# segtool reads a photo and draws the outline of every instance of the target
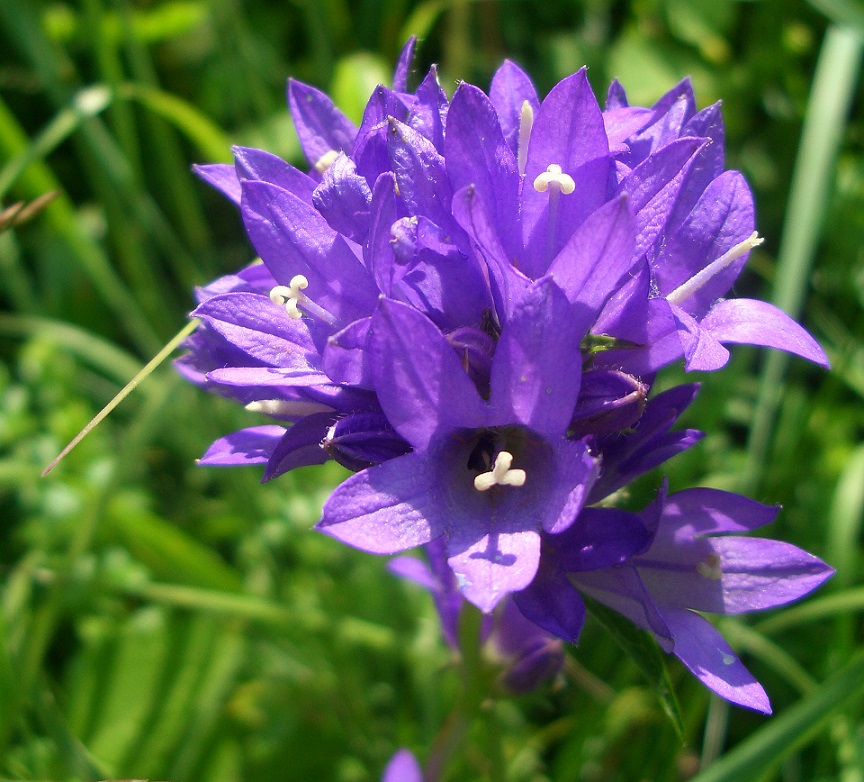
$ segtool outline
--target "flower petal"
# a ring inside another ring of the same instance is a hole
[[[579,305],[591,313],[593,321],[633,265],[635,242],[635,224],[625,197],[620,197],[609,202],[590,215],[574,233],[550,266],[548,272],[565,293],[570,302]]]
[[[424,215],[443,228],[452,230],[456,225],[450,213],[452,192],[447,175],[444,159],[430,141],[408,126],[390,117],[387,132],[387,150],[397,182],[399,195],[410,215]]]
[[[308,331],[303,323],[290,318],[283,308],[273,303],[268,296],[251,293],[228,293],[211,297],[197,308],[192,315],[200,318],[235,347],[257,362],[284,368],[311,368],[317,354]]]
[[[335,105],[327,95],[316,88],[290,78],[288,84],[288,101],[301,146],[311,166],[315,165],[321,158],[333,151],[351,150],[357,129]]]
[[[515,156],[505,141],[495,111],[489,99],[479,88],[463,82],[456,90],[449,109],[444,146],[444,153],[453,192],[472,184],[484,196],[484,201],[493,211],[495,224],[499,227],[499,235],[505,247],[516,249],[519,239],[513,232],[517,225],[516,217],[518,210],[517,198],[520,181]]]
[[[409,37],[400,53],[395,70],[393,80],[393,90],[400,92],[407,92],[407,82],[414,56],[417,40],[417,36],[413,35]]]
[[[422,782],[422,771],[417,761],[408,749],[401,749],[393,755],[385,769],[381,782]]]
[[[311,195],[317,184],[314,179],[275,155],[259,149],[236,146],[232,148],[234,154],[236,174],[241,183],[248,180],[253,181],[264,181],[289,191],[307,203],[311,203]]]
[[[740,661],[738,657],[716,629],[704,618],[690,611],[682,610],[664,611],[664,616],[674,636],[674,653],[703,684],[723,698],[733,703],[767,714],[771,714],[771,706],[767,695],[762,687]]]
[[[526,275],[535,279],[545,273],[547,265],[588,215],[605,202],[611,161],[601,112],[587,79],[586,68],[559,82],[544,99],[535,118],[529,144],[522,199],[523,239],[525,250],[519,264]],[[546,258],[549,194],[537,191],[533,186],[534,180],[552,164],[556,164],[575,181],[575,193],[560,197],[557,230],[551,257]]]
[[[735,493],[709,488],[694,488],[678,492],[667,497],[664,505],[661,525],[657,536],[684,539],[715,534],[748,532],[773,522],[780,510],[779,506],[769,506]]]
[[[811,361],[825,368],[829,368],[829,361],[823,350],[808,332],[780,309],[767,302],[748,299],[729,299],[717,303],[701,322],[701,328],[719,342],[750,344],[773,348],[789,352]]]
[[[492,418],[494,424],[511,424],[517,422],[536,431],[553,443],[563,436],[571,419],[579,391],[581,374],[580,342],[587,329],[588,319],[575,316],[569,302],[551,278],[546,277],[533,284],[502,332],[492,364],[491,391]]]
[[[374,380],[381,406],[394,428],[415,448],[425,449],[440,433],[479,426],[485,414],[485,406],[476,389],[463,368],[455,351],[430,320],[410,306],[389,300],[382,300],[373,318],[373,331],[370,345]]]
[[[517,606],[524,616],[546,631],[570,643],[577,644],[586,615],[585,605],[579,593],[567,579],[565,575],[556,571],[545,571],[541,562],[540,570],[532,583],[524,590],[514,593],[513,598]]]
[[[716,178],[707,188],[680,229],[670,234],[652,266],[658,290],[665,295],[671,292],[753,233],[755,221],[752,194],[742,175],[730,170]],[[728,292],[746,262],[749,253],[745,253],[679,304],[685,311],[697,317],[704,315],[713,303]]]
[[[277,425],[265,425],[239,430],[216,440],[198,461],[199,464],[208,466],[225,465],[241,465],[266,463],[279,441],[285,433],[285,428]]]
[[[441,477],[433,462],[421,454],[411,453],[353,475],[337,487],[325,503],[317,529],[359,549],[378,554],[393,554],[427,543],[445,533],[446,521],[442,517]]]
[[[673,210],[689,169],[698,151],[704,143],[703,139],[685,138],[671,143],[639,164],[620,185],[619,192],[628,195],[631,210],[635,217],[637,229],[636,257],[647,252],[650,258],[655,244],[661,236]]]
[[[369,275],[343,238],[336,233],[313,207],[287,191],[265,182],[244,182],[243,187],[242,212],[247,231],[257,250],[275,278],[285,285],[297,274],[305,274],[310,284],[305,294],[336,316],[349,322],[372,312],[378,292]]]
[[[354,162],[344,154],[340,154],[324,173],[321,183],[312,194],[312,201],[316,209],[324,216],[331,228],[360,244],[365,240],[369,225],[370,211],[371,191],[365,179],[357,174]]]
[[[466,599],[485,612],[491,612],[501,599],[510,593],[522,590],[530,584],[536,573],[540,556],[540,535],[534,530],[505,529],[500,531],[498,523],[490,524],[490,529],[478,537],[476,524],[467,525],[453,524],[447,540],[448,562],[456,577],[459,588]]]
[[[206,183],[220,192],[239,206],[241,195],[240,184],[234,166],[227,164],[205,164],[203,165],[193,165],[192,169],[195,174]]]
[[[529,76],[515,63],[506,59],[492,77],[489,96],[498,118],[506,142],[515,158],[518,153],[518,144],[523,104],[527,101],[533,115],[537,115],[540,105],[535,87]]]
[[[305,466],[323,464],[330,458],[328,454],[321,446],[328,429],[335,419],[332,413],[319,413],[304,417],[294,424],[286,431],[274,450],[268,463],[262,481],[264,483],[294,468]]]

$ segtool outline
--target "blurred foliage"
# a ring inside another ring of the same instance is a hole
[[[597,95],[617,76],[634,103],[650,103],[685,75],[692,77],[701,106],[723,98],[729,166],[744,170],[755,191],[764,243],[737,293],[769,297],[783,267],[776,264],[803,122],[824,110],[809,95],[829,23],[862,33],[861,0],[545,0],[392,0],[209,0],[1,0],[0,10],[0,514],[0,776],[18,779],[84,780],[129,777],[175,780],[376,780],[394,748],[408,745],[424,759],[459,687],[427,597],[390,577],[383,562],[308,531],[340,469],[302,470],[259,488],[257,471],[198,469],[193,462],[219,434],[247,425],[250,414],[184,385],[166,366],[158,371],[45,480],[40,470],[184,322],[193,286],[245,264],[252,254],[234,210],[191,176],[190,163],[230,159],[230,144],[261,146],[303,165],[283,100],[288,75],[327,89],[355,119],[375,83],[387,78],[406,36],[419,34],[418,72],[438,61],[446,90],[462,78],[485,86],[501,59],[511,56],[533,75],[541,93],[585,63]],[[811,185],[820,196],[813,278],[793,280],[807,300],[802,319],[827,348],[835,367],[828,375],[793,361],[779,391],[777,416],[752,495],[787,507],[770,533],[828,558],[840,571],[832,584],[803,606],[760,621],[727,620],[724,627],[772,696],[776,711],[814,725],[802,746],[800,722],[777,720],[781,740],[753,747],[764,718],[717,703],[677,664],[668,669],[682,708],[683,746],[649,683],[596,623],[590,623],[556,687],[488,707],[486,718],[501,734],[510,780],[674,780],[690,778],[722,749],[760,750],[770,779],[861,781],[864,724],[852,654],[861,641],[861,526],[864,514],[864,120],[858,85],[827,174]],[[673,490],[700,484],[735,489],[747,484],[748,438],[760,397],[761,352],[738,349],[728,369],[710,376],[684,424],[708,431],[704,444],[666,466]],[[488,770],[478,725],[448,779],[480,779]],[[659,478],[650,475],[631,489],[634,504],[652,497]],[[856,84],[858,61],[852,56],[836,78]],[[19,221],[20,209],[55,191],[59,194]],[[660,382],[682,381],[673,369]]]

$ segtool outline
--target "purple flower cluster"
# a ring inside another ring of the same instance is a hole
[[[294,468],[333,459],[355,472],[328,499],[317,529],[364,551],[389,555],[429,543],[436,546],[436,581],[489,614],[505,600],[545,632],[575,642],[585,615],[581,593],[603,602],[649,631],[716,693],[747,707],[769,712],[766,694],[699,611],[734,613],[784,604],[812,590],[832,572],[821,561],[790,545],[736,535],[771,521],[776,511],[736,495],[705,489],[665,494],[639,514],[615,509],[609,495],[700,439],[699,431],[671,429],[697,391],[693,384],[650,395],[656,371],[682,359],[687,370],[715,370],[727,363],[729,342],[775,347],[827,366],[826,356],[806,331],[770,303],[727,296],[753,247],[758,246],[751,193],[741,173],[724,170],[723,124],[718,104],[699,111],[686,79],[649,108],[631,107],[617,81],[600,109],[583,69],[560,82],[541,102],[529,77],[510,61],[497,70],[488,93],[462,82],[449,101],[432,68],[413,93],[406,86],[414,42],[400,58],[392,89],[377,87],[358,128],[314,87],[290,81],[288,102],[310,170],[306,174],[263,150],[235,147],[235,164],[199,166],[198,174],[238,204],[248,234],[262,261],[202,288],[194,315],[202,321],[177,366],[187,378],[272,420],[216,440],[200,462],[212,465],[264,464],[266,481]]]

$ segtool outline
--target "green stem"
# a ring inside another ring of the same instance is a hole
[[[462,681],[462,688],[458,702],[438,733],[424,771],[424,782],[440,782],[450,760],[463,743],[475,719],[479,716],[484,701],[488,695],[484,674],[481,650],[481,633],[484,615],[472,605],[465,603],[460,614],[459,629],[460,663],[459,667]]]

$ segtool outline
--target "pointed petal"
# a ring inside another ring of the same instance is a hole
[[[266,463],[279,441],[285,433],[285,428],[277,425],[265,425],[239,430],[216,440],[199,460],[198,464],[209,466],[224,465],[238,465]]]
[[[356,472],[406,454],[412,449],[394,430],[383,414],[375,412],[371,413],[351,413],[339,418],[329,427],[321,445],[333,459],[346,468]]]
[[[490,531],[478,538],[475,525],[455,524],[447,540],[448,561],[456,576],[459,587],[464,597],[483,611],[488,613],[493,610],[500,600],[508,594],[522,590],[530,584],[536,574],[540,553],[540,535],[534,530],[499,531],[496,523],[494,532]]]
[[[334,231],[314,208],[287,191],[264,182],[244,182],[243,187],[242,212],[246,229],[255,247],[275,278],[285,285],[296,275],[303,274],[308,278],[309,286],[305,294],[336,316],[348,322],[372,313],[378,292],[371,278],[345,240]]]
[[[575,523],[582,510],[588,495],[600,472],[600,461],[592,455],[587,445],[581,441],[559,440],[555,446],[555,456],[554,467],[543,496],[543,505],[545,512],[540,520],[543,531],[552,534],[561,533]]]
[[[702,321],[700,327],[720,342],[750,344],[773,348],[789,352],[811,361],[825,368],[829,368],[829,361],[823,350],[807,331],[781,310],[768,302],[746,299],[728,299],[716,304]]]
[[[294,424],[286,431],[274,450],[268,463],[262,481],[266,482],[294,468],[305,466],[323,464],[330,458],[321,445],[328,429],[335,419],[333,413],[319,413],[304,417]]]
[[[303,368],[308,368],[315,362],[316,351],[307,329],[301,322],[290,318],[283,308],[273,303],[268,296],[252,293],[227,293],[211,297],[192,312],[193,316],[200,318],[236,348],[257,361],[273,366]]]
[[[504,424],[517,422],[538,432],[553,443],[563,436],[571,419],[579,391],[581,374],[580,342],[587,329],[587,320],[574,315],[570,304],[559,288],[547,277],[533,284],[521,304],[503,330],[493,359],[490,402],[495,423]]]
[[[409,215],[424,215],[445,229],[454,224],[449,212],[452,193],[447,176],[444,159],[435,148],[431,142],[408,126],[391,117],[388,124],[387,139],[387,149],[398,186],[399,194]]]
[[[559,535],[544,536],[544,542],[553,554],[552,560],[557,571],[572,573],[616,566],[624,563],[647,547],[652,537],[645,525],[637,515],[626,511],[610,508],[585,508],[580,514],[577,522]]]
[[[440,587],[438,581],[427,564],[414,556],[404,555],[393,558],[388,562],[387,569],[395,575],[399,577],[412,582],[422,587],[431,593],[438,591]]]
[[[381,406],[394,428],[415,448],[422,449],[444,433],[463,428],[477,428],[485,415],[485,406],[476,389],[463,368],[455,351],[430,320],[409,306],[389,300],[382,300],[373,318],[373,330],[370,347],[375,384]]]
[[[407,121],[409,126],[431,141],[437,150],[443,149],[444,132],[449,106],[447,95],[441,86],[438,77],[437,67],[433,64],[416,91],[417,100],[414,105]]]
[[[626,154],[629,150],[626,141],[645,126],[652,116],[652,111],[646,108],[638,107],[625,107],[610,109],[603,112],[604,126],[606,131],[611,153]]]
[[[315,166],[327,153],[351,150],[357,129],[353,124],[335,105],[325,93],[309,85],[290,79],[288,83],[288,100],[292,116],[302,148],[311,166]]]
[[[493,211],[495,224],[501,229],[501,239],[505,247],[516,247],[518,239],[513,231],[517,223],[518,206],[517,201],[520,180],[514,155],[504,139],[495,111],[489,99],[479,88],[463,82],[457,89],[449,108],[444,146],[444,153],[453,192],[473,184]]]
[[[360,244],[365,240],[369,226],[371,191],[365,179],[357,174],[354,163],[344,154],[340,154],[323,175],[321,184],[317,187],[312,195],[312,202],[317,210],[324,216],[331,228]]]
[[[640,628],[651,631],[665,650],[670,651],[672,647],[672,634],[642,581],[635,567],[626,563],[620,566],[589,571],[570,573],[568,577],[571,582],[578,590],[624,615]]]
[[[260,367],[225,367],[215,369],[206,374],[209,381],[220,384],[230,386],[247,386],[261,388],[292,388],[323,385],[332,385],[329,377],[320,371],[308,368]]]
[[[472,257],[467,258],[451,241],[451,236],[424,216],[400,219],[392,225],[392,247],[399,264],[391,291],[392,297],[410,304],[426,315],[442,329],[448,331],[467,324],[481,324],[485,310],[491,305],[490,292],[479,263]]]
[[[676,326],[677,336],[684,348],[685,367],[686,371],[712,371],[722,368],[729,361],[730,353],[710,332],[702,328],[698,322],[683,310],[675,305],[669,305]]]
[[[282,188],[292,193],[307,203],[311,203],[311,195],[316,186],[316,181],[277,156],[263,150],[236,146],[232,150],[234,154],[236,174],[241,183],[248,180],[264,181]]]
[[[704,618],[692,612],[684,610],[671,610],[663,613],[675,639],[673,652],[703,684],[720,696],[733,703],[767,714],[771,713],[770,703],[764,689],[740,661],[738,657],[716,629]]]
[[[674,534],[682,538],[729,533],[748,532],[773,522],[781,506],[769,506],[735,493],[709,488],[693,488],[673,494],[666,498],[661,526],[657,536]]]
[[[609,111],[621,108],[625,108],[629,106],[625,89],[617,78],[612,80],[608,89],[605,105],[605,110]]]
[[[353,322],[340,331],[328,338],[322,357],[323,369],[330,379],[334,382],[373,390],[373,380],[368,351],[368,336],[371,325],[371,318],[367,317]]]
[[[511,264],[503,247],[497,229],[490,216],[490,212],[484,198],[473,186],[469,185],[458,191],[454,197],[452,205],[454,218],[471,238],[474,251],[482,259],[489,276],[492,296],[498,318],[501,323],[507,322],[512,310],[521,300],[531,281]]]
[[[723,614],[734,614],[777,607],[795,601],[820,586],[834,572],[824,562],[788,543],[766,539],[731,536],[719,538],[657,540],[637,563],[640,574],[653,599],[664,610],[669,606]]]
[[[316,529],[334,537],[351,546],[376,554],[393,554],[430,542],[444,533],[447,521],[441,518],[440,477],[430,460],[416,453],[411,453],[353,475],[337,487],[326,502]]]
[[[528,276],[535,278],[542,275],[549,260],[546,256],[549,195],[532,187],[536,177],[547,170],[549,164],[556,164],[575,181],[576,191],[560,198],[557,237],[554,246],[553,257],[587,216],[606,201],[610,159],[602,115],[583,69],[558,83],[544,100],[535,119],[529,144],[522,204],[523,236],[525,252],[520,265]]]
[[[578,304],[590,312],[593,320],[633,265],[635,242],[635,224],[625,197],[620,197],[609,202],[590,215],[576,231],[549,267],[549,273],[564,292],[571,303]]]
[[[705,143],[702,139],[685,138],[672,142],[638,165],[621,184],[619,192],[628,195],[631,210],[635,216],[637,228],[636,256],[648,252],[650,261],[656,241],[661,237],[686,177],[687,171],[700,147]]]
[[[239,206],[241,195],[240,184],[234,166],[227,164],[205,164],[203,165],[193,165],[192,169],[195,174],[206,183],[220,192]]]
[[[667,295],[752,234],[755,221],[752,194],[742,175],[734,171],[729,171],[716,178],[707,188],[680,229],[668,235],[666,243],[652,264],[654,278],[660,293]],[[698,318],[704,315],[719,298],[727,293],[745,265],[749,253],[746,253],[705,283],[702,287],[680,303],[681,308]]]
[[[417,761],[408,749],[399,749],[394,755],[388,763],[382,778],[382,782],[422,782],[422,771]],[[415,39],[411,38],[409,44]]]
[[[524,616],[546,631],[570,643],[577,644],[586,615],[585,605],[578,592],[563,574],[545,570],[541,564],[541,568],[534,580],[527,588],[513,595],[514,601]]]
[[[394,73],[393,84],[394,91],[401,92],[407,92],[407,82],[414,56],[417,41],[417,37],[413,35],[408,38],[400,53]]]
[[[527,101],[535,117],[539,110],[539,102],[536,90],[529,76],[516,63],[505,59],[492,78],[489,95],[492,104],[497,114],[505,140],[515,158],[518,153],[518,142],[523,104]]]

